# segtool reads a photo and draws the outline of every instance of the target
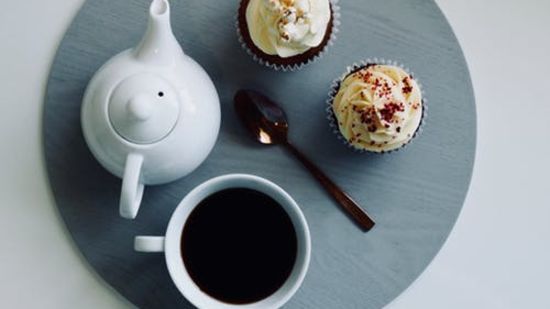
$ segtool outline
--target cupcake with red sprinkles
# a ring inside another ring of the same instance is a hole
[[[386,153],[400,149],[411,142],[418,134],[423,121],[426,109],[420,85],[414,77],[405,69],[395,63],[375,60],[362,63],[348,68],[347,72],[334,82],[327,103],[328,119],[333,130],[344,143],[353,149],[363,152]]]

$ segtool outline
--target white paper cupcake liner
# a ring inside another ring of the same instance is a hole
[[[388,60],[381,58],[369,58],[353,64],[347,67],[346,72],[332,82],[326,105],[327,119],[328,119],[331,130],[336,136],[341,141],[349,148],[359,153],[370,153],[383,154],[394,153],[407,147],[415,138],[421,134],[423,130],[422,128],[427,116],[427,109],[428,111],[427,101],[423,87],[418,79],[417,79],[415,74],[402,64],[392,60]],[[351,144],[341,133],[338,123],[336,121],[336,117],[332,108],[332,104],[335,97],[339,90],[340,84],[348,75],[355,71],[368,65],[369,64],[392,65],[401,68],[414,78],[420,89],[422,100],[422,113],[420,122],[416,130],[411,138],[406,143],[399,147],[394,149],[380,152],[364,149],[360,149]]]
[[[332,15],[332,30],[328,41],[319,53],[303,62],[289,65],[284,65],[272,63],[255,54],[249,47],[243,38],[242,35],[239,22],[239,13],[237,12],[235,20],[236,20],[236,30],[239,42],[242,48],[252,57],[254,61],[262,65],[277,71],[290,72],[296,71],[306,66],[315,62],[321,58],[328,49],[329,47],[333,45],[337,37],[337,32],[339,32],[340,20],[340,8],[338,4],[338,0],[329,0],[331,5]]]

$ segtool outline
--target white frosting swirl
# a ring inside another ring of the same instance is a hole
[[[311,48],[320,45],[325,35],[331,16],[331,12],[329,0],[250,0],[246,12],[246,19],[251,39],[256,46],[265,53],[271,55],[276,55],[285,58],[301,54]]]
[[[387,151],[398,148],[407,143],[412,137],[420,124],[423,106],[420,88],[412,76],[399,67],[387,65],[373,65],[348,75],[342,82],[332,104],[332,108],[337,120],[340,131],[350,144],[359,149],[377,152]]]

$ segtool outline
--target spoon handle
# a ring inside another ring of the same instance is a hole
[[[298,158],[301,162],[313,175],[342,207],[355,221],[365,232],[370,230],[375,224],[375,223],[363,209],[345,192],[339,187],[302,153],[290,143],[286,141],[285,145],[288,150]]]

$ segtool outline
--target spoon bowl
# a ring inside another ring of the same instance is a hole
[[[239,90],[235,96],[235,108],[238,114],[250,133],[262,144],[280,144],[285,143],[288,139],[288,124],[285,112],[275,103],[263,95],[253,90]]]

